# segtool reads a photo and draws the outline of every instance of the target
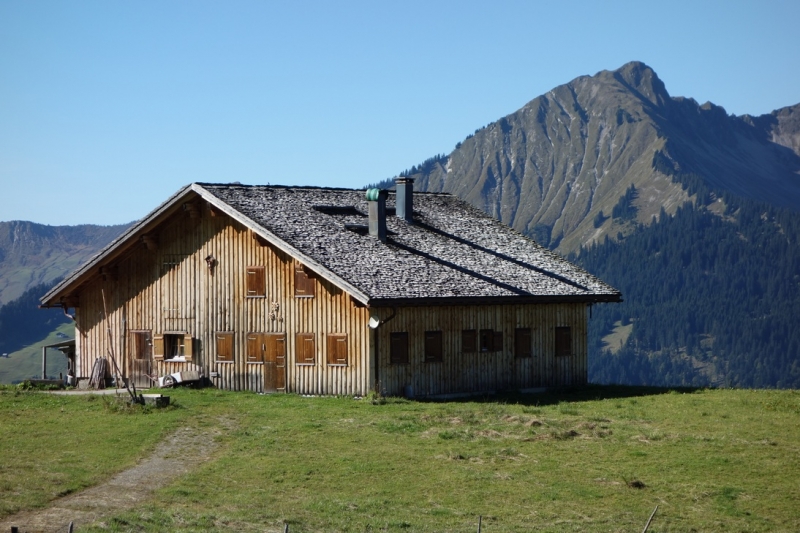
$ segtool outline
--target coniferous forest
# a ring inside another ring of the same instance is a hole
[[[717,196],[700,186],[696,204],[686,204],[671,217],[662,211],[659,220],[618,241],[608,240],[584,249],[573,260],[622,291],[624,303],[594,306],[589,330],[590,364],[589,377],[592,382],[661,385],[701,385],[800,388],[800,270],[800,216],[795,212],[728,195]],[[626,342],[611,346],[602,338],[616,328],[633,325]]]

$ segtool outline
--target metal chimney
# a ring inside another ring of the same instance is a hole
[[[409,224],[413,224],[413,188],[414,178],[400,177],[396,179],[396,216],[404,220]]]
[[[366,190],[366,197],[369,207],[369,234],[376,237],[382,242],[386,242],[387,235],[386,214],[386,199],[388,196],[388,191],[374,188]]]

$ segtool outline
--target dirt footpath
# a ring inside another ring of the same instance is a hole
[[[131,508],[143,501],[154,491],[168,484],[179,476],[186,473],[209,458],[217,445],[216,435],[220,433],[221,428],[211,431],[186,427],[177,431],[158,444],[154,453],[135,466],[116,475],[106,482],[82,491],[53,501],[47,508],[19,513],[0,520],[0,532],[9,532],[12,526],[18,526],[20,533],[29,533],[66,531],[70,520],[77,527],[97,521]]]

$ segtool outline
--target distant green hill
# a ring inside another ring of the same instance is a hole
[[[74,327],[72,323],[64,323],[38,341],[7,354],[7,358],[1,351],[0,354],[0,384],[11,384],[20,382],[30,378],[41,378],[42,346],[58,343],[74,336]],[[67,368],[67,359],[62,353],[54,349],[49,349],[47,356],[47,376],[51,378],[58,378],[60,373],[66,376]]]
[[[39,299],[55,282],[85,262],[120,234],[129,225],[107,226],[86,225],[76,226],[49,226],[23,221],[0,222],[0,383],[7,383],[41,375],[41,345],[54,343],[64,339],[56,336],[57,331],[73,337],[74,329],[60,310],[38,310]],[[66,370],[66,360],[58,351],[52,351],[53,356],[48,358],[48,376],[55,376]]]
[[[35,285],[50,282],[67,274],[85,262],[120,234],[128,225],[106,226],[89,225],[71,226],[48,226],[25,221],[0,222],[0,306],[21,296],[26,290]]]

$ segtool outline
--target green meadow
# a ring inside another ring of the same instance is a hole
[[[0,516],[48,505],[55,498],[100,482],[149,454],[170,431],[190,425],[204,432],[224,427],[213,458],[128,511],[87,529],[91,531],[282,531],[285,523],[291,532],[475,531],[481,515],[483,532],[564,531],[641,531],[657,504],[659,508],[648,531],[800,531],[800,395],[797,391],[731,390],[678,390],[591,386],[581,390],[433,402],[375,398],[326,398],[225,392],[212,389],[169,391],[173,405],[165,409],[123,408],[112,398],[89,396],[65,397],[5,388],[0,393]]]

